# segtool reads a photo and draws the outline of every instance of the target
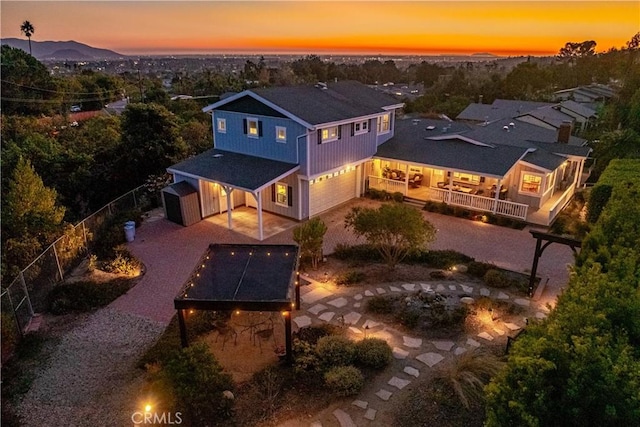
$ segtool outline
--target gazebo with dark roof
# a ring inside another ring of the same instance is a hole
[[[291,312],[293,308],[299,309],[300,300],[298,270],[299,248],[295,245],[261,245],[211,244],[202,256],[193,272],[174,301],[174,306],[178,312],[181,339],[183,347],[188,346],[187,333],[184,318],[184,309],[230,311],[234,310],[282,312],[285,318],[286,349],[287,357],[291,358]]]

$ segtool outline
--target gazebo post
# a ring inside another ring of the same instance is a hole
[[[183,309],[178,309],[178,320],[182,347],[184,348],[188,347],[188,343],[186,327],[184,317]]]
[[[295,288],[295,308],[296,310],[300,310],[300,278],[299,274],[296,275]]]
[[[288,363],[293,363],[292,346],[292,328],[291,321],[292,311],[285,311],[285,342],[286,358]]]

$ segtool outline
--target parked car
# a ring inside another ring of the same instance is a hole
[[[71,105],[70,111],[73,112],[80,112],[82,110],[81,106],[77,105],[73,105],[72,107]]]

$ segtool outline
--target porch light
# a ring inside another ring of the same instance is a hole
[[[237,309],[235,312],[236,315],[239,315],[240,313],[239,309],[238,311]]]
[[[146,404],[144,408],[144,411],[147,413],[151,412],[152,408],[153,407],[149,404]]]
[[[287,311],[283,311],[282,314],[283,317],[286,317],[287,316],[289,312]]]

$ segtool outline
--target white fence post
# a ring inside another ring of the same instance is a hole
[[[60,276],[60,280],[62,281],[64,280],[64,276],[63,271],[61,267],[57,253],[57,251],[54,243],[52,246],[54,253],[54,255],[58,269]]]

